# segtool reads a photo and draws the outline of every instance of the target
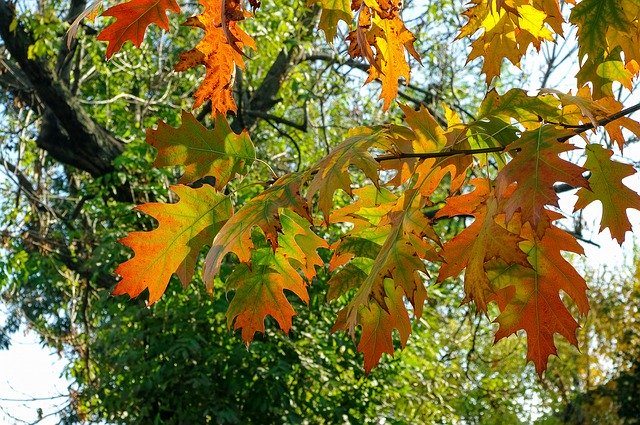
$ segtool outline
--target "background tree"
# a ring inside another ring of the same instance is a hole
[[[137,224],[151,230],[154,220],[130,209],[131,203],[173,200],[167,186],[177,180],[181,171],[151,168],[155,153],[144,141],[144,131],[160,119],[176,128],[180,124],[179,109],[191,109],[188,93],[198,86],[202,70],[176,73],[173,69],[180,52],[193,48],[193,29],[174,26],[171,38],[151,26],[140,49],[126,48],[105,64],[105,46],[92,37],[104,22],[82,24],[80,34],[68,48],[64,37],[70,23],[87,6],[84,1],[41,3],[33,10],[30,3],[13,4],[0,0],[0,84],[2,88],[2,161],[7,178],[3,180],[3,297],[10,310],[2,335],[4,342],[22,320],[69,359],[73,384],[68,408],[60,414],[69,421],[148,422],[199,422],[204,418],[217,423],[326,421],[360,423],[384,417],[398,423],[467,421],[471,423],[527,420],[522,402],[536,385],[531,375],[521,378],[522,342],[511,341],[490,352],[491,334],[473,308],[454,308],[464,296],[454,281],[431,291],[433,310],[426,312],[413,346],[365,377],[353,344],[341,335],[328,334],[339,305],[323,303],[327,276],[319,275],[308,307],[296,308],[300,315],[288,339],[270,329],[248,352],[223,323],[228,300],[220,290],[211,299],[200,284],[183,291],[176,280],[170,286],[171,295],[147,310],[141,302],[108,297],[115,284],[114,269],[129,253],[116,241]],[[245,25],[248,32],[261,35],[260,47],[236,78],[233,89],[239,112],[229,120],[234,130],[249,128],[260,162],[237,186],[247,186],[272,179],[270,168],[279,174],[307,167],[341,141],[348,127],[385,121],[370,90],[360,90],[366,65],[346,58],[346,45],[329,46],[314,32],[320,12],[299,1],[285,5],[265,2],[255,19]],[[405,14],[416,16],[411,28],[417,35],[424,67],[399,94],[412,107],[424,102],[436,116],[442,118],[441,101],[464,116],[476,114],[480,95],[477,67],[464,67],[463,45],[448,45],[463,22],[458,1],[408,2]],[[210,126],[210,106],[204,104],[197,119]],[[442,231],[454,233],[464,223],[442,224]],[[185,5],[184,17],[198,13],[197,5]],[[389,113],[399,124],[400,110]]]

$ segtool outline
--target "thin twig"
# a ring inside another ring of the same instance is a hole
[[[507,148],[502,146],[491,147],[475,149],[465,149],[434,152],[418,153],[395,153],[382,155],[375,158],[379,162],[390,160],[416,158],[423,159],[445,157],[457,155],[470,155],[486,153],[495,153],[502,152]],[[604,126],[618,119],[626,116],[640,110],[640,103],[624,109],[600,120],[595,123],[587,123],[576,127],[572,126],[571,127],[575,134],[558,138],[558,142],[563,143],[575,136],[594,128]],[[559,124],[566,128],[570,126]]]
[[[378,162],[389,160],[415,158],[424,159],[446,157],[457,155],[468,155],[500,152],[504,151],[505,147],[499,146],[497,147],[493,147],[474,149],[462,149],[445,151],[422,153],[398,153],[382,155],[375,158]]]

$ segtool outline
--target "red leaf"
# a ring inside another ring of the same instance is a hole
[[[442,252],[445,262],[441,267],[438,278],[440,282],[451,276],[457,276],[462,270],[466,269],[464,278],[465,292],[465,302],[473,300],[481,311],[486,312],[487,308],[487,299],[494,291],[484,267],[487,262],[498,257],[508,264],[517,264],[528,266],[525,254],[518,247],[518,243],[523,240],[518,235],[511,232],[496,221],[499,210],[498,201],[490,190],[489,182],[485,179],[476,178],[470,182],[477,188],[473,191],[460,196],[449,198],[445,206],[436,214],[436,218],[464,215],[475,217],[474,222],[452,240],[445,244]]]
[[[506,150],[518,152],[513,159],[502,169],[497,178],[496,192],[499,198],[505,198],[509,188],[513,183],[517,183],[514,192],[508,196],[505,205],[506,219],[508,223],[516,211],[520,210],[523,222],[530,222],[536,231],[544,231],[537,226],[545,214],[545,206],[558,206],[558,196],[553,187],[556,182],[563,182],[575,187],[588,187],[588,182],[582,175],[585,169],[559,157],[559,154],[573,150],[573,146],[567,143],[560,143],[557,139],[574,134],[570,131],[557,128],[551,125],[543,125],[534,130],[525,131],[517,141],[508,146]]]
[[[143,40],[146,29],[150,24],[155,24],[165,30],[169,30],[169,22],[166,13],[167,9],[176,13],[180,12],[180,8],[175,0],[133,0],[112,7],[103,12],[102,16],[112,16],[116,18],[116,21],[107,27],[98,35],[97,39],[103,41],[108,41],[108,45],[106,55],[107,59],[120,50],[123,45],[126,41],[132,41],[135,46],[139,47]]]
[[[502,262],[493,262],[494,267],[488,266],[489,276],[495,288],[501,288],[492,299],[497,302],[501,312],[495,321],[500,325],[495,337],[497,341],[522,329],[527,333],[528,359],[533,362],[539,375],[545,371],[549,355],[557,354],[553,334],[558,333],[577,346],[576,332],[579,326],[560,297],[561,291],[567,294],[577,306],[581,314],[586,314],[589,308],[586,283],[569,262],[562,257],[561,251],[583,253],[582,248],[574,237],[549,223],[541,239],[528,223],[523,226],[521,236],[526,240],[520,243],[520,248],[527,254],[531,269],[516,265],[508,265]],[[545,220],[551,221],[549,217],[545,216]]]

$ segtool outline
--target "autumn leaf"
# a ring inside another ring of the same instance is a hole
[[[218,113],[225,115],[228,111],[237,112],[237,107],[233,98],[232,89],[236,66],[244,69],[243,50],[246,46],[255,50],[256,46],[252,38],[239,27],[237,21],[245,18],[248,14],[242,8],[240,2],[219,0],[199,0],[204,9],[202,14],[188,19],[184,25],[203,29],[205,33],[203,38],[192,50],[182,53],[175,67],[176,71],[182,72],[200,65],[204,65],[206,69],[205,77],[199,87],[194,94],[195,99],[194,108],[201,106],[207,100],[211,100],[211,108],[214,115]]]
[[[593,82],[593,98],[601,98],[613,95],[612,86],[614,82],[618,81],[631,90],[633,77],[638,75],[640,58],[637,47],[640,40],[640,4],[634,0],[583,0],[574,7],[571,12],[570,20],[578,29],[578,51],[581,67],[577,75],[578,82],[581,86],[588,82]]]
[[[544,40],[553,40],[553,34],[546,25],[559,29],[557,10],[550,9],[547,5],[543,6],[542,10],[537,8],[541,3],[527,0],[512,0],[508,6],[503,1],[502,7],[496,7],[493,1],[489,2],[482,0],[471,0],[469,8],[462,14],[467,17],[468,21],[462,28],[457,38],[469,37],[481,30],[481,35],[471,45],[471,51],[468,56],[468,62],[483,55],[484,59],[482,70],[486,75],[486,81],[489,85],[495,76],[499,76],[503,59],[507,59],[514,65],[519,66],[520,60],[526,53],[531,44],[538,50]]]
[[[368,373],[377,365],[383,353],[393,355],[394,349],[392,336],[394,328],[399,331],[401,347],[405,346],[411,331],[410,319],[404,304],[404,294],[402,288],[393,284],[390,280],[385,280],[383,284],[384,290],[384,308],[377,302],[371,301],[359,311],[359,322],[362,327],[362,332],[358,346],[358,350],[364,354],[364,369]]]
[[[308,214],[305,219],[299,215],[303,207],[300,203],[299,195],[284,192],[292,188],[296,190],[299,183],[296,179],[284,180],[280,193],[263,194],[264,203],[256,205],[246,205],[232,219],[230,226],[223,228],[215,239],[205,267],[205,282],[209,282],[217,272],[218,262],[228,251],[237,253],[241,262],[227,279],[226,286],[236,291],[227,311],[228,324],[236,329],[242,329],[242,338],[248,345],[256,332],[264,332],[264,321],[267,316],[273,317],[285,333],[289,331],[295,311],[285,296],[284,290],[294,292],[303,302],[309,302],[306,286],[299,271],[310,281],[316,274],[315,266],[322,267],[324,263],[316,250],[329,247],[326,242],[311,231]],[[268,240],[277,237],[277,245],[275,249],[254,247],[237,249],[236,245],[247,243],[253,245],[251,231],[257,227],[263,228]],[[242,252],[248,252],[250,258],[243,258]],[[281,226],[280,230],[276,227],[278,218]],[[283,208],[286,204],[291,210]]]
[[[495,89],[490,90],[485,97],[481,104],[475,121],[489,120],[493,118],[498,118],[507,123],[513,119],[519,122],[527,129],[533,129],[539,127],[540,117],[544,117],[548,121],[562,123],[562,113],[559,100],[553,96],[548,95],[530,96],[524,90],[515,88],[510,90],[503,95],[499,95]]]
[[[132,232],[119,241],[134,251],[134,257],[118,266],[115,272],[122,277],[113,291],[113,295],[127,294],[131,297],[137,297],[145,288],[149,290],[148,304],[156,302],[164,292],[172,274],[176,272],[185,287],[191,280],[197,258],[204,246],[209,244],[232,213],[230,200],[210,186],[206,185],[196,189],[181,185],[171,186],[172,191],[181,199],[175,204],[151,203],[140,205],[136,209],[155,218],[158,222],[158,228],[148,232]]]
[[[601,121],[606,121],[612,116],[624,109],[622,103],[611,97],[607,97],[596,100],[592,100],[591,90],[586,85],[579,89],[575,95],[570,93],[566,94],[556,90],[549,89],[545,89],[543,93],[550,93],[558,97],[562,105],[562,120],[568,124],[575,126],[582,124],[591,124],[595,131],[600,127],[598,123]],[[612,141],[616,143],[622,152],[625,142],[625,137],[622,131],[623,126],[640,137],[640,124],[632,119],[627,117],[620,117],[617,119],[606,123],[604,127]]]
[[[352,196],[350,167],[355,166],[362,170],[367,178],[377,184],[379,164],[373,157],[369,151],[372,147],[378,147],[384,149],[387,145],[381,129],[363,128],[350,129],[346,139],[337,146],[305,175],[305,179],[310,181],[307,193],[307,199],[310,204],[317,193],[318,195],[318,206],[324,217],[326,223],[328,221],[333,204],[333,195],[339,188]]]
[[[625,240],[625,232],[633,230],[628,219],[626,210],[631,209],[640,210],[640,195],[621,182],[625,178],[633,175],[637,172],[632,165],[612,160],[613,151],[596,144],[590,144],[586,146],[587,160],[584,167],[592,172],[589,182],[589,188],[582,188],[577,192],[578,200],[574,208],[575,210],[582,209],[594,201],[600,201],[602,205],[602,215],[600,231],[609,228],[613,239],[621,243]]]
[[[284,290],[291,291],[306,303],[309,298],[303,279],[284,256],[267,248],[252,251],[251,267],[244,263],[239,264],[228,278],[226,282],[230,289],[235,289],[235,293],[229,305],[226,315],[229,327],[233,324],[234,329],[242,329],[242,338],[247,344],[251,342],[256,332],[264,332],[264,321],[267,315],[273,317],[278,323],[281,329],[287,334],[290,329],[295,311],[285,296]]]
[[[576,76],[579,85],[584,86],[591,82],[593,99],[605,98],[614,96],[614,84],[618,82],[622,83],[627,88],[631,89],[633,74],[626,68],[622,59],[620,49],[618,48],[607,54],[601,49],[597,56],[595,55],[586,59],[582,65]]]
[[[389,141],[386,148],[389,153],[379,166],[383,170],[394,170],[394,175],[385,181],[385,185],[399,187],[416,174],[416,169],[422,160],[418,158],[412,158],[410,154],[425,154],[439,152],[445,148],[449,142],[447,132],[439,124],[426,107],[422,106],[416,110],[406,105],[398,104],[405,115],[405,121],[409,127],[399,126],[391,126],[386,132],[385,136]],[[392,158],[395,154],[398,158]]]
[[[126,41],[132,41],[135,46],[139,47],[143,40],[146,29],[150,24],[155,24],[167,31],[169,30],[169,22],[166,13],[169,10],[176,13],[180,12],[180,8],[175,0],[133,0],[112,7],[103,12],[101,16],[113,16],[117,20],[101,31],[96,39],[109,42],[106,53],[107,59],[120,50]]]
[[[380,97],[383,101],[383,109],[387,110],[398,91],[398,80],[402,78],[408,83],[410,76],[410,68],[407,61],[406,52],[420,63],[420,57],[414,47],[415,37],[406,27],[399,14],[401,2],[385,0],[380,2],[372,1],[359,3],[357,28],[349,33],[347,40],[349,44],[349,55],[353,58],[363,58],[370,64],[369,76],[365,83],[366,84],[377,79],[382,83],[382,89]]]
[[[622,46],[632,47],[631,41],[633,36],[633,31],[637,32],[638,26],[637,18],[640,13],[640,5],[635,0],[583,0],[571,10],[570,22],[578,27],[578,41],[579,57],[582,61],[585,56],[593,56],[604,49],[606,52],[610,52],[617,47]],[[626,60],[638,59],[637,46],[623,52],[630,57]],[[628,42],[624,39],[628,37]]]
[[[291,263],[294,268],[301,270],[308,281],[311,281],[316,274],[316,267],[321,267],[325,264],[317,251],[320,248],[328,248],[327,242],[323,239],[315,234],[311,228],[308,220],[289,210],[283,210],[280,214],[280,218],[282,227],[282,231],[278,238],[279,252]]]
[[[181,165],[185,167],[185,172],[180,179],[179,183],[192,183],[206,176],[215,176],[215,187],[220,190],[237,174],[243,174],[255,158],[255,149],[246,130],[238,135],[232,131],[224,115],[216,114],[214,118],[214,130],[209,130],[199,123],[191,113],[183,111],[182,116],[182,123],[180,127],[174,128],[160,121],[156,130],[147,129],[147,142],[158,150],[158,155],[153,163],[156,167]]]
[[[209,252],[205,260],[204,281],[208,288],[212,289],[213,279],[218,273],[223,259],[227,253],[232,252],[236,254],[241,262],[248,263],[251,258],[251,253],[254,248],[254,243],[251,236],[254,228],[259,227],[275,251],[278,245],[278,236],[282,226],[280,219],[281,209],[287,209],[312,222],[306,203],[300,196],[301,175],[294,174],[282,177],[269,188],[245,204],[229,219],[215,236]]]
[[[575,148],[569,143],[560,143],[558,139],[573,135],[571,131],[544,124],[537,129],[523,132],[520,139],[507,147],[508,151],[517,152],[512,160],[500,171],[496,180],[496,191],[499,199],[504,197],[510,185],[517,183],[514,191],[505,202],[504,210],[506,214],[506,221],[509,222],[514,213],[520,210],[523,222],[530,222],[536,231],[544,231],[537,228],[544,214],[545,206],[558,206],[558,196],[554,189],[554,183],[563,182],[575,187],[588,187],[588,182],[582,175],[585,169],[559,157],[561,153],[570,151]]]
[[[335,39],[337,32],[337,26],[340,21],[350,24],[352,19],[351,0],[309,0],[308,3],[310,5],[319,3],[322,10],[318,27],[324,31],[327,42],[331,42]]]
[[[549,223],[545,226],[546,230],[541,239],[528,223],[522,227],[521,237],[525,240],[518,245],[526,253],[531,269],[515,264],[507,264],[499,260],[486,266],[492,285],[499,290],[490,300],[496,301],[501,311],[496,320],[500,327],[495,335],[496,341],[522,330],[527,333],[528,359],[534,363],[537,372],[540,376],[546,368],[549,356],[558,353],[554,341],[554,334],[558,333],[577,346],[576,332],[579,326],[560,297],[561,291],[568,295],[578,307],[578,311],[584,315],[589,311],[589,305],[586,293],[587,287],[585,281],[562,255],[561,251],[583,253],[582,247],[578,244],[574,237]],[[545,215],[544,220],[556,219],[556,215]]]
[[[331,298],[338,297],[355,288],[353,299],[340,312],[332,330],[344,330],[354,336],[356,326],[362,326],[363,332],[358,348],[365,354],[365,369],[369,370],[379,359],[383,352],[393,352],[389,349],[391,329],[404,326],[407,309],[396,297],[406,296],[413,307],[415,317],[420,317],[427,295],[422,276],[427,275],[425,260],[436,261],[438,257],[433,244],[439,241],[429,221],[418,206],[425,202],[418,191],[411,190],[399,197],[385,192],[380,198],[364,197],[373,193],[363,190],[357,192],[361,197],[356,210],[350,205],[345,207],[349,212],[342,214],[339,209],[332,217],[339,217],[340,222],[348,222],[350,217],[358,224],[335,244],[333,263],[342,267],[329,280]],[[377,207],[386,212],[379,216],[374,212]],[[363,221],[370,217],[368,227]]]
[[[369,69],[369,76],[365,84],[378,79],[382,85],[380,97],[383,101],[383,110],[387,110],[398,93],[398,80],[403,79],[408,85],[410,78],[410,68],[407,61],[405,51],[420,63],[420,57],[413,45],[415,37],[406,27],[401,19],[383,19],[375,16],[368,36],[374,40],[372,44],[376,50],[375,61]]]
[[[502,260],[507,264],[519,264],[523,266],[528,266],[526,256],[518,247],[521,238],[496,221],[500,208],[488,180],[477,178],[469,182],[476,187],[474,191],[455,197],[448,198],[444,207],[438,211],[435,218],[461,216],[473,216],[475,221],[454,238],[445,244],[442,252],[445,262],[440,268],[438,281],[442,282],[445,278],[458,275],[465,269],[464,283],[465,287],[465,302],[474,301],[478,307],[480,311],[487,312],[487,298],[495,292],[484,268],[486,263],[497,258]]]

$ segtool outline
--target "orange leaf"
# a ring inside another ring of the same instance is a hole
[[[328,248],[327,242],[318,236],[312,231],[308,220],[288,210],[283,210],[280,215],[282,229],[282,233],[278,236],[279,252],[296,268],[301,270],[309,282],[316,274],[315,267],[321,267],[325,264],[317,252],[317,248]]]
[[[489,182],[485,179],[476,178],[469,182],[477,188],[473,191],[460,196],[449,198],[445,206],[436,214],[436,218],[459,216],[471,216],[475,218],[474,222],[453,239],[444,245],[442,254],[445,260],[439,271],[438,281],[442,281],[449,276],[456,276],[466,267],[464,279],[465,291],[465,302],[473,300],[481,311],[487,312],[487,298],[495,292],[485,270],[485,264],[493,259],[500,258],[507,264],[517,264],[528,266],[526,255],[518,248],[518,244],[523,239],[496,222],[496,216],[499,211],[498,201],[490,190]]]
[[[238,26],[237,20],[242,20],[248,13],[243,11],[239,2],[218,0],[199,0],[204,8],[202,14],[188,19],[183,25],[204,29],[205,33],[203,38],[194,49],[181,54],[178,62],[175,67],[176,71],[185,71],[198,65],[204,65],[206,69],[205,77],[194,95],[195,99],[194,108],[200,107],[205,101],[211,100],[213,114],[220,113],[224,115],[229,111],[236,112],[237,108],[232,93],[235,67],[244,68],[245,64],[242,55],[244,47],[256,48],[253,39]]]
[[[136,297],[145,289],[149,290],[149,304],[153,304],[164,292],[172,274],[177,273],[185,287],[192,278],[195,263],[203,246],[209,244],[227,219],[231,216],[232,210],[229,198],[216,191],[211,186],[205,185],[195,190],[187,186],[177,185],[170,188],[179,196],[180,200],[174,204],[151,203],[140,205],[136,209],[155,218],[159,223],[157,228],[148,232],[132,232],[119,242],[134,250],[134,257],[118,266],[115,272],[123,277],[113,291],[113,295],[127,294],[131,297]]]
[[[97,39],[103,41],[108,41],[108,45],[106,53],[107,59],[120,50],[123,45],[126,41],[132,41],[135,46],[139,47],[143,40],[146,29],[152,23],[157,25],[165,30],[169,30],[169,22],[166,13],[167,9],[176,13],[180,12],[180,8],[175,0],[133,0],[112,7],[103,12],[101,16],[112,16],[116,18],[116,21],[107,27],[98,35]]]
[[[420,57],[413,45],[415,37],[406,27],[400,16],[401,1],[382,1],[364,2],[360,5],[357,28],[349,33],[347,40],[349,44],[349,53],[351,57],[362,57],[370,64],[369,76],[365,84],[377,79],[382,83],[382,90],[380,98],[384,100],[383,109],[388,109],[392,100],[396,97],[398,90],[398,81],[401,77],[408,83],[410,76],[410,68],[407,61],[405,50],[420,63]]]
[[[256,332],[264,332],[264,321],[267,315],[275,318],[281,328],[286,334],[290,330],[292,321],[295,311],[285,296],[283,291],[287,290],[292,292],[306,303],[309,298],[304,282],[298,273],[282,255],[269,249],[254,250],[252,254],[253,259],[251,268],[243,263],[237,266],[226,282],[231,288],[236,290],[235,295],[229,305],[226,315],[229,326],[234,325],[234,329],[242,329],[242,338],[248,345],[252,340]]]
[[[400,300],[404,295],[412,305],[415,317],[420,317],[427,295],[422,274],[427,275],[424,259],[434,261],[438,258],[433,247],[426,239],[436,242],[438,238],[419,206],[424,202],[418,191],[410,190],[398,197],[388,192],[382,192],[380,199],[373,197],[363,198],[372,192],[363,188],[356,193],[362,197],[356,210],[352,205],[345,207],[348,213],[336,212],[333,217],[339,217],[341,222],[348,222],[350,217],[359,224],[336,244],[334,257],[338,265],[345,264],[329,281],[331,298],[335,298],[354,288],[358,288],[352,300],[340,312],[332,330],[345,330],[353,336],[358,325],[362,326],[363,334],[358,348],[365,354],[365,369],[370,370],[378,361],[382,352],[392,353],[391,330],[395,327],[403,332],[408,309]],[[377,214],[376,209],[380,209],[381,215]],[[369,221],[368,227],[363,220]]]
[[[527,254],[531,269],[516,265],[507,265],[499,261],[487,266],[493,286],[501,288],[492,300],[496,300],[501,312],[495,321],[500,325],[495,337],[497,341],[522,329],[527,333],[528,359],[533,362],[539,375],[545,371],[549,355],[557,354],[553,334],[558,333],[577,346],[576,332],[579,326],[560,297],[561,291],[568,295],[577,306],[580,314],[586,314],[590,310],[586,293],[587,287],[585,281],[563,257],[560,251],[583,252],[582,248],[572,236],[549,223],[543,237],[539,237],[528,223],[523,226],[521,236],[526,240],[520,243],[520,248]],[[544,220],[551,220],[547,215]]]
[[[357,349],[364,354],[364,369],[368,373],[376,366],[383,352],[393,355],[394,349],[392,335],[394,328],[399,330],[401,346],[405,346],[411,331],[411,326],[408,314],[404,304],[404,293],[401,287],[395,286],[391,280],[384,280],[384,308],[373,300],[359,311],[359,322],[362,327],[362,334]]]

